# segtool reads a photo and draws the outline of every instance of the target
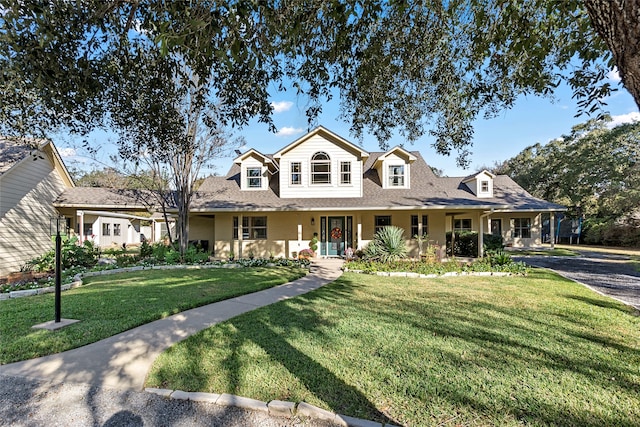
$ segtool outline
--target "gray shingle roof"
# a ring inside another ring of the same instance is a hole
[[[135,209],[142,210],[147,210],[149,203],[153,202],[149,195],[138,190],[119,189],[98,187],[75,187],[68,188],[54,201],[54,206],[59,207],[74,207],[87,209],[94,208],[129,210]]]
[[[28,140],[23,140],[0,138],[0,175],[2,175],[18,162],[29,156],[31,152],[37,149],[36,142]]]
[[[453,209],[458,210],[468,208],[478,209],[515,210],[564,210],[564,207],[533,197],[507,176],[499,175],[494,179],[494,198],[477,198],[463,182],[466,177],[437,177],[418,152],[412,152],[417,158],[410,168],[411,189],[383,189],[376,170],[371,167],[383,152],[372,152],[364,165],[363,197],[351,198],[279,198],[279,178],[278,173],[271,177],[269,190],[261,191],[241,191],[239,180],[240,169],[238,165],[233,165],[226,177],[209,177],[203,182],[193,200],[192,211],[269,210],[301,210],[324,209],[344,210],[349,209]]]

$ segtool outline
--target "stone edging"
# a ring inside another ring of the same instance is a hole
[[[269,402],[265,402],[249,398],[237,396],[229,394],[220,394],[197,392],[186,392],[178,390],[161,389],[153,388],[145,388],[145,392],[156,394],[163,397],[176,400],[189,400],[197,402],[211,403],[222,406],[231,406],[265,413],[271,416],[290,418],[297,416],[328,421],[346,427],[398,427],[391,424],[385,424],[338,414],[316,407],[305,402],[298,403],[285,401],[274,400]]]
[[[144,270],[160,270],[181,269],[194,270],[216,268],[242,268],[241,264],[217,264],[191,265],[180,264],[176,265],[139,266],[116,269],[111,269],[92,272],[79,273],[74,276],[72,282],[62,285],[60,290],[64,291],[82,286],[84,277],[88,277]],[[7,293],[0,293],[0,301],[10,299],[56,292],[54,286],[46,287],[33,289],[14,291]],[[265,266],[275,266],[275,264],[272,265],[268,264]]]
[[[441,274],[423,274],[411,272],[375,272],[377,273],[369,273],[377,276],[394,277],[427,278],[449,277],[458,276],[499,276],[501,277],[514,275],[510,272],[448,272]],[[363,271],[364,270],[351,270],[347,268],[343,268],[345,272],[350,272],[359,274],[370,274]]]

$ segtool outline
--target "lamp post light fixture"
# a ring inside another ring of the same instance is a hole
[[[68,233],[67,219],[62,215],[56,217],[50,218],[50,235],[55,236],[55,323],[61,323],[61,249],[62,235],[67,235]]]

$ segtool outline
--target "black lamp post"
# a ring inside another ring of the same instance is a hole
[[[50,219],[50,234],[55,237],[55,323],[61,323],[61,255],[62,250],[61,249],[62,235],[68,235],[67,219],[61,215]]]

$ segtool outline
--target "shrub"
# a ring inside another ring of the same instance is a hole
[[[500,251],[504,249],[504,244],[503,237],[500,235],[489,234],[485,233],[483,236],[483,248],[485,252],[490,251]]]
[[[446,241],[447,255],[461,256],[466,257],[477,257],[478,251],[478,233],[471,231],[456,231],[455,236],[454,251],[452,255],[451,250],[451,232],[447,232],[446,237]]]
[[[407,251],[406,244],[403,233],[404,229],[394,226],[386,226],[376,233],[373,240],[364,248],[364,255],[366,259],[383,262],[390,262],[397,261],[401,259],[407,258]]]
[[[69,238],[63,238],[61,250],[61,268],[65,270],[75,266],[82,267],[92,267],[97,263],[99,252],[92,242],[88,240],[84,241],[82,245],[78,245],[78,238],[76,236]],[[34,258],[26,263],[26,269],[32,270],[38,272],[45,272],[55,270],[55,248],[51,250],[39,257]]]

